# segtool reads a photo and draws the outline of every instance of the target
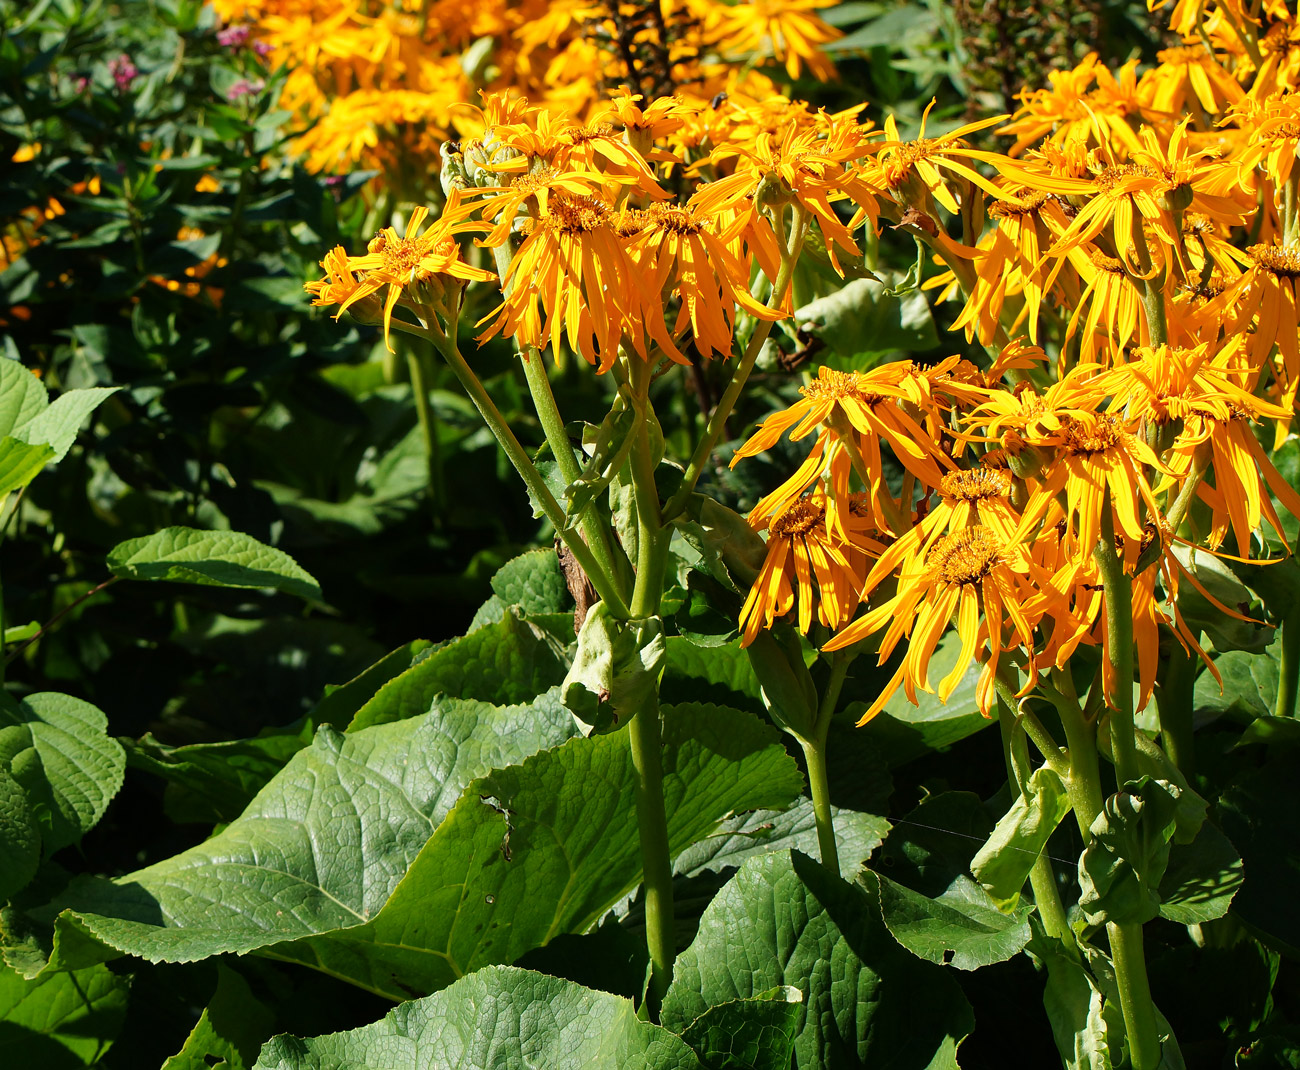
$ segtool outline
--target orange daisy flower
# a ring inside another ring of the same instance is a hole
[[[388,286],[381,314],[386,344],[392,352],[390,336],[393,311],[401,298],[412,308],[423,308],[431,297],[438,304],[447,281],[456,288],[465,282],[495,280],[495,273],[463,263],[456,234],[487,229],[483,223],[466,219],[477,208],[472,202],[462,203],[461,191],[453,191],[440,217],[421,235],[420,230],[429,213],[427,207],[415,207],[407,224],[405,237],[398,237],[393,227],[385,227],[369,244],[367,254],[340,258],[336,249],[331,263],[321,262],[330,273],[325,280],[307,287],[317,296],[316,304],[330,303],[328,298],[342,296],[336,319],[353,306]],[[347,285],[343,272],[356,273],[356,287],[344,294]]]

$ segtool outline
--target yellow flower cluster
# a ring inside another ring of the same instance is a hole
[[[401,271],[337,250],[317,291],[321,303],[347,303],[389,285],[383,320],[401,330],[450,327],[460,303],[427,299],[488,275],[457,260],[447,234],[476,225],[496,259],[500,300],[481,337],[509,334],[526,354],[566,345],[626,381],[629,362],[731,355],[736,332],[749,339],[736,379],[742,381],[771,322],[791,314],[791,273],[801,256],[838,268],[864,262],[858,231],[902,233],[945,269],[929,283],[963,303],[955,325],[988,353],[979,364],[955,356],[930,367],[904,360],[864,372],[821,369],[795,405],[770,417],[735,455],[733,464],[789,439],[814,441],[804,463],[752,510],[750,524],[768,533],[767,558],[740,614],[743,643],[791,612],[800,630],[833,651],[874,637],[882,664],[907,640],[897,674],[865,716],[874,716],[900,687],[915,701],[940,636],[955,621],[963,649],[938,693],[946,699],[973,658],[981,659],[980,706],[1061,672],[1080,647],[1101,647],[1104,691],[1113,701],[1130,686],[1118,667],[1135,661],[1142,705],[1154,687],[1161,628],[1205,657],[1177,605],[1185,583],[1230,615],[1201,585],[1183,546],[1256,557],[1265,549],[1262,524],[1285,541],[1273,500],[1300,517],[1300,497],[1277,472],[1256,433],[1271,425],[1275,444],[1288,436],[1300,382],[1300,168],[1292,167],[1300,134],[1294,18],[1280,3],[1253,17],[1238,4],[1177,4],[1172,23],[1187,39],[1148,71],[1107,71],[1091,58],[1034,94],[999,132],[1016,138],[1008,154],[971,147],[966,138],[1006,117],[904,141],[891,117],[879,131],[849,113],[828,115],[776,96],[642,100],[624,90],[600,105],[584,90],[582,119],[566,107],[537,107],[508,92],[487,96],[479,132],[444,152],[443,185],[452,192],[437,240],[448,255],[433,264],[406,237]],[[1115,600],[1122,598],[1133,647],[1114,648]],[[547,45],[560,57],[574,8]],[[540,36],[521,34],[513,62]],[[419,321],[393,315],[399,303]]]
[[[840,36],[817,15],[834,0],[761,0],[736,5],[716,0],[604,3],[585,0],[463,2],[459,0],[406,0],[395,5],[365,0],[214,0],[222,20],[250,23],[272,62],[290,69],[283,103],[310,124],[297,144],[314,171],[377,167],[408,196],[421,196],[420,186],[446,138],[478,135],[484,127],[475,109],[464,106],[481,94],[507,91],[564,115],[585,119],[608,98],[607,90],[628,81],[655,94],[676,91],[700,113],[720,94],[757,102],[775,95],[776,85],[759,67],[778,62],[793,79],[806,68],[823,81],[835,70],[820,46]]]

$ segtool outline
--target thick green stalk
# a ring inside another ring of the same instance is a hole
[[[1151,347],[1168,343],[1168,329],[1163,291],[1155,279],[1142,280],[1141,286],[1144,311],[1148,326]]]
[[[1140,777],[1137,762],[1132,686],[1134,677],[1134,659],[1131,579],[1124,571],[1122,561],[1114,550],[1112,523],[1107,503],[1103,516],[1102,544],[1097,547],[1095,554],[1103,579],[1107,636],[1115,691],[1110,709],[1110,738],[1119,787]]]
[[[394,317],[392,327],[431,340],[452,369],[530,492],[590,580],[597,593],[616,617],[626,619],[629,615],[627,605],[611,578],[600,566],[587,544],[571,527],[564,511],[555,500],[541,475],[475,374],[458,350],[442,332],[407,324]]]
[[[718,402],[691,457],[679,487],[664,506],[663,517],[669,522],[682,512],[717,444],[738,398],[746,383],[764,343],[773,327],[770,320],[758,320],[737,369]],[[771,308],[779,307],[790,285],[808,225],[808,211],[796,201],[793,206],[793,214],[788,243],[767,305]]]
[[[1274,714],[1280,717],[1296,717],[1298,679],[1300,679],[1300,607],[1291,607],[1281,622],[1282,661]]]
[[[805,756],[821,861],[824,866],[838,874],[840,869],[837,843],[833,823],[826,760],[826,742],[830,725],[848,669],[856,655],[853,648],[833,652],[830,677],[820,700],[814,730],[810,738],[795,734]]]
[[[541,354],[536,348],[517,348],[534,407],[548,445],[566,484],[573,484],[581,476],[581,465],[568,438]],[[609,527],[593,502],[580,517],[580,531],[602,568],[624,595],[631,583],[631,564],[626,555],[611,537]],[[509,292],[506,280],[513,253],[513,243],[507,242],[494,248],[493,252],[503,295]]]
[[[1124,571],[1122,560],[1117,555],[1109,500],[1103,507],[1102,541],[1094,551],[1102,575],[1108,645],[1114,680],[1114,693],[1110,716],[1110,739],[1120,790],[1140,776],[1137,760],[1133,700],[1134,659],[1131,580]],[[1107,924],[1133,1070],[1155,1070],[1162,1056],[1145,964],[1141,924]]]
[[[1030,871],[1030,883],[1035,903],[1047,935],[1074,945],[1074,938],[1062,900],[1050,859],[1041,852]]]
[[[651,965],[651,976],[647,996],[650,1018],[657,1019],[659,1007],[671,981],[676,950],[671,861],[662,781],[661,732],[657,694],[653,694],[642,709],[633,716],[629,730],[635,777],[635,796],[643,869],[647,942]],[[664,527],[654,475],[655,458],[651,454],[647,422],[642,420],[637,423],[630,459],[638,522],[638,560],[631,607],[632,620],[655,617],[659,612],[672,530]],[[630,372],[634,394],[639,403],[646,404],[651,369],[647,363],[632,357]]]
[[[1049,695],[1057,711],[1066,735],[1069,767],[1066,783],[1072,806],[1083,837],[1087,839],[1091,825],[1104,806],[1104,798],[1101,786],[1099,760],[1093,728],[1086,719],[1075,696],[1058,692]]]
[[[1046,934],[1057,939],[1074,941],[1049,858],[1040,853],[1030,872],[1030,884]],[[1031,771],[1027,749],[1022,735],[1017,746],[1016,719],[1013,707],[1001,693],[997,701],[999,722],[1009,785],[1014,793],[1024,796]]]
[[[1107,929],[1129,1049],[1132,1070],[1156,1070],[1162,1059],[1160,1038],[1150,994],[1144,954],[1142,926],[1136,923],[1119,924],[1109,923]]]
[[[826,761],[825,733],[821,733],[819,740],[800,739],[807,767],[810,793],[812,799],[821,863],[835,874],[841,873],[837,844],[833,824]]]
[[[651,964],[651,974],[647,996],[650,1018],[656,1021],[663,997],[671,981],[676,950],[671,861],[664,802],[660,718],[657,695],[652,695],[646,705],[633,716],[628,729],[635,776],[634,789],[642,861],[647,945]]]
[[[581,467],[567,436],[540,352],[533,350],[520,355],[533,403],[549,447],[567,484],[573,484],[581,475]],[[609,527],[593,502],[579,517],[580,530],[602,567],[614,580],[624,592],[631,586],[631,563],[624,552],[611,538]]]

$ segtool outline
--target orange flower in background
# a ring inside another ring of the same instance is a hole
[[[692,198],[701,210],[720,217],[727,213],[734,217],[726,236],[742,238],[753,251],[769,281],[777,277],[782,254],[780,240],[763,211],[764,204],[796,199],[820,230],[831,265],[840,272],[837,249],[859,258],[861,254],[850,230],[865,218],[875,226],[878,213],[875,188],[861,178],[853,164],[870,151],[871,130],[847,118],[831,123],[827,132],[795,122],[786,123],[780,137],[767,132],[758,133],[752,149],[733,144],[717,149],[709,159],[715,164],[735,161],[733,174],[705,184]],[[848,199],[857,206],[858,211],[848,225],[836,213],[832,203]],[[789,290],[783,307],[787,314],[793,309]]]
[[[770,54],[784,65],[791,79],[797,79],[804,64],[822,81],[832,80],[836,69],[820,47],[842,36],[841,32],[828,25],[814,13],[818,9],[832,6],[835,0],[751,0],[751,2],[714,8],[716,21],[708,36],[725,52]]]
[[[1245,92],[1223,63],[1201,43],[1197,43],[1160,51],[1158,58],[1160,63],[1150,78],[1152,107],[1169,115],[1182,115],[1188,110],[1203,110],[1208,116],[1218,116],[1229,106],[1243,99]]]

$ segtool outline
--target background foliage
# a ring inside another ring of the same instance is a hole
[[[1054,1025],[1090,1008],[1076,964],[1018,954],[1036,940],[1025,910],[1006,916],[964,874],[1007,803],[1000,747],[974,708],[972,676],[946,705],[894,703],[864,731],[847,709],[831,751],[844,880],[808,861],[816,838],[797,763],[763,719],[758,683],[733,637],[738,599],[683,542],[663,683],[681,960],[658,1027],[634,1016],[645,974],[632,801],[617,790],[624,753],[605,737],[580,738],[558,698],[574,610],[545,528],[450,375],[431,384],[437,450],[427,454],[404,360],[390,360],[371,328],[339,326],[310,310],[301,289],[326,247],[359,248],[375,227],[367,173],[313,174],[296,161],[280,96],[285,77],[246,43],[224,43],[212,11],[189,0],[0,2],[0,217],[4,230],[0,346],[52,393],[102,389],[66,454],[10,498],[1,557],[8,662],[0,718],[0,811],[13,835],[0,845],[0,1055],[18,1065],[298,1067],[395,1059],[416,1066],[515,1060],[521,1008],[545,999],[555,1018],[545,1043],[604,1066],[956,1065],[1003,1067],[1011,1034],[1022,1066],[1058,1060],[1048,1024],[1024,1012],[1047,992]],[[1192,1067],[1300,1065],[1300,935],[1293,914],[1296,732],[1270,718],[1278,652],[1263,628],[1214,635],[1225,691],[1201,676],[1197,784],[1230,841],[1223,887],[1186,889],[1178,879],[1200,869],[1173,849],[1163,880],[1165,918],[1148,929],[1153,986]],[[836,109],[866,98],[907,126],[936,95],[939,124],[1013,106],[1011,89],[1081,59],[1085,42],[1115,64],[1159,47],[1142,4],[1035,5],[1032,34],[1017,4],[934,3],[860,3],[830,8],[838,83],[797,82],[794,92]],[[813,278],[795,282],[819,328],[768,353],[730,433],[792,399],[809,352],[838,367],[964,351],[919,295],[869,294],[812,309]],[[667,439],[689,445],[717,384],[710,367],[664,380],[657,406]],[[543,442],[506,345],[480,350],[475,367],[526,446]],[[780,454],[771,463],[709,472],[704,489],[741,512],[775,481]],[[572,363],[555,384],[565,414],[598,421],[610,388]],[[1291,598],[1294,570],[1271,577],[1222,575],[1229,605]],[[1066,824],[1047,843],[1065,883],[1082,844]],[[738,931],[757,927],[771,960],[737,959]],[[845,688],[860,713],[879,682],[865,670]],[[248,572],[203,575],[212,545]],[[1300,469],[1294,439],[1282,454],[1293,486]]]

